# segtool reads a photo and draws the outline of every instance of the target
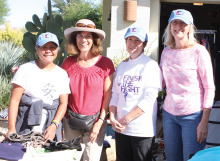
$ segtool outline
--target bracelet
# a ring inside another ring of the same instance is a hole
[[[53,120],[52,123],[55,122],[58,124],[60,124],[60,122],[56,120]]]
[[[55,120],[54,119],[51,123],[55,124],[58,129],[59,126],[59,121]]]
[[[101,118],[98,118],[104,122],[105,122],[107,121]]]

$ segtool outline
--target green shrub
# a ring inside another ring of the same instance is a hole
[[[4,109],[8,108],[10,100],[11,91],[12,87],[11,88],[10,80],[4,77],[0,76],[0,85],[1,83],[0,90],[0,111],[4,110]]]
[[[27,53],[24,48],[20,47],[22,46],[14,45],[15,44],[11,41],[9,42],[5,41],[4,41],[0,42],[0,75],[0,76],[9,77],[9,79],[12,77],[10,77],[12,73],[11,72],[11,68],[14,66],[24,63],[22,57],[24,55]]]
[[[124,60],[126,60],[129,56],[128,52],[123,50],[122,49],[121,54],[117,55],[114,56],[112,60],[115,68],[116,69],[119,64]]]
[[[22,58],[26,53],[25,49],[18,45],[14,45],[14,43],[12,42],[0,42],[0,83],[0,111],[3,110],[8,107],[10,99],[11,90],[12,88],[10,82],[13,76],[12,71],[11,73],[11,68],[14,66],[25,63]]]
[[[11,41],[15,44],[18,45],[22,45],[23,33],[20,29],[12,29],[8,23],[5,23],[5,29],[0,29],[0,41]]]

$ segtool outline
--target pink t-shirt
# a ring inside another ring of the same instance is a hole
[[[198,44],[193,47],[188,49],[172,49],[169,47],[167,47],[163,50],[161,58],[161,62],[160,64],[166,86],[166,90],[167,94],[163,107],[166,111],[174,115],[186,115],[194,113],[203,110],[203,108],[212,108],[214,97],[215,88],[213,78],[213,71],[210,56],[208,52],[203,45]]]
[[[113,74],[115,70],[112,61],[108,58],[100,55],[98,60],[96,64],[90,67],[86,68],[84,68],[78,65],[77,60],[77,56],[71,56],[67,58],[66,58],[61,67],[67,72],[70,79],[70,85],[71,93],[69,96],[68,100],[68,104],[70,107],[74,112],[86,115],[93,115],[95,114],[101,109],[103,97],[104,83],[104,79]]]

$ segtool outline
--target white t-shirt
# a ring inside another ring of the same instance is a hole
[[[112,91],[112,97],[110,102],[110,106],[112,105],[117,107],[117,120],[120,120],[122,118],[134,108],[137,106],[142,109],[145,113],[139,117],[130,122],[127,126],[123,134],[131,136],[144,137],[151,137],[155,136],[156,128],[157,103],[156,99],[158,95],[158,91],[162,90],[162,75],[159,67],[157,62],[148,57],[142,53],[139,57],[133,60],[130,59],[126,62],[120,63],[116,70]]]
[[[70,93],[69,84],[69,79],[67,74],[66,71],[61,68],[57,66],[51,71],[46,71],[42,70],[36,65],[35,61],[31,61],[19,67],[19,69],[16,73],[11,83],[14,83],[24,88],[26,90],[23,92],[34,99],[31,101],[43,100],[44,103],[52,104],[53,100],[57,99],[62,94],[68,94]]]
[[[65,70],[57,66],[51,71],[46,71],[42,70],[36,65],[35,61],[31,61],[20,66],[18,70],[10,83],[14,83],[24,88],[24,94],[26,94],[31,97],[33,102],[37,101],[38,100],[42,100],[43,102],[51,105],[53,101],[53,100],[58,99],[61,94],[68,94],[72,92],[70,92],[69,83],[69,78]],[[43,109],[42,114],[42,118],[41,125],[37,126],[34,127],[34,131],[36,131],[43,132],[45,129],[44,125],[47,119],[47,111]]]

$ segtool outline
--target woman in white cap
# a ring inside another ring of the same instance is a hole
[[[194,36],[195,32],[195,28],[193,22],[193,18],[190,12],[182,9],[172,11],[169,22],[164,34],[164,43],[167,47],[163,50],[160,63],[166,87],[166,91],[167,93],[163,107],[164,108],[163,115],[163,123],[165,147],[166,160],[171,161],[184,161],[188,160],[190,156],[203,149],[204,147],[208,131],[208,123],[210,111],[213,104],[215,88],[213,78],[213,71],[210,56],[208,52],[204,46],[198,44]]]
[[[64,131],[66,139],[70,140],[70,139],[81,136],[82,138],[82,142],[86,145],[82,160],[87,160],[96,161],[100,160],[103,142],[106,131],[106,116],[108,112],[109,103],[111,96],[111,91],[113,76],[115,70],[112,61],[108,58],[100,55],[103,49],[102,46],[102,42],[105,37],[105,32],[101,30],[97,29],[93,21],[86,19],[80,19],[74,27],[69,28],[64,31],[65,36],[67,39],[66,51],[71,55],[62,63],[62,68],[66,70],[69,76],[71,93],[68,100],[68,111],[66,116],[64,119]]]
[[[20,66],[18,70],[13,78],[12,82],[12,91],[10,103],[9,107],[8,130],[7,136],[12,133],[16,133],[20,135],[30,133],[28,132],[34,131],[44,133],[45,142],[48,140],[53,140],[56,132],[56,141],[62,141],[62,129],[59,125],[65,113],[67,108],[68,94],[70,93],[69,84],[69,79],[67,74],[64,70],[53,63],[53,62],[57,56],[59,46],[59,42],[57,38],[54,34],[48,32],[46,33],[42,33],[38,38],[36,44],[36,51],[38,56],[38,60],[29,62]]]
[[[140,27],[129,27],[125,35],[125,40],[127,51],[130,56],[128,60],[120,63],[116,70],[112,91],[112,96],[109,109],[110,111],[110,120],[113,127],[115,131],[116,147],[116,153],[117,161],[152,161],[152,150],[154,142],[156,130],[157,103],[156,99],[158,95],[158,91],[162,90],[162,75],[158,63],[144,54],[144,49],[146,45],[148,40],[146,31]]]

